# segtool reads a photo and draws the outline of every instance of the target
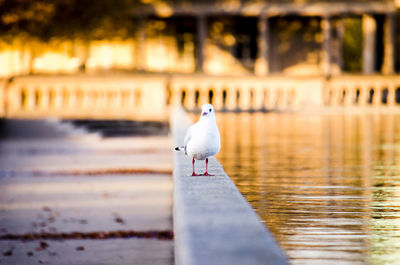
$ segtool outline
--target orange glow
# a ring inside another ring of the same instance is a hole
[[[132,69],[135,65],[135,44],[133,40],[121,41],[110,41],[105,40],[101,41],[94,41],[90,43],[89,54],[91,55],[88,59],[87,66],[88,70],[103,69],[109,69],[113,68],[120,69]]]

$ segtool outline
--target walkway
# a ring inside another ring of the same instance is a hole
[[[0,264],[173,264],[172,205],[172,161],[170,149],[171,141],[166,136],[119,138],[101,138],[93,134],[77,134],[65,129],[60,130],[56,123],[41,122],[35,123],[14,124],[11,138],[0,139]],[[46,128],[40,134],[34,133],[41,129]]]

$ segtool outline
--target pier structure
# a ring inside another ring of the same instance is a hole
[[[174,200],[173,210],[175,243],[175,264],[185,265],[218,264],[247,264],[256,265],[261,264],[288,265],[289,261],[286,255],[275,240],[268,228],[263,225],[255,212],[226,173],[221,165],[215,158],[211,158],[208,169],[214,175],[208,176],[191,176],[191,159],[182,152],[175,152],[173,164]],[[185,112],[180,108],[174,110],[171,116],[171,126],[174,145],[178,146],[182,144],[187,130],[191,124],[190,120]],[[204,171],[205,167],[201,162],[201,166]]]
[[[303,19],[316,19],[319,35],[316,46],[318,59],[311,62],[318,68],[320,73],[328,76],[344,72],[343,66],[344,20],[349,17],[361,17],[362,43],[362,74],[368,74],[380,72],[384,74],[391,74],[395,73],[396,21],[396,4],[393,0],[374,1],[353,1],[351,5],[344,1],[316,1],[312,0],[300,1],[271,1],[230,1],[219,1],[216,5],[215,1],[167,1],[167,5],[151,6],[144,6],[134,9],[132,13],[143,23],[148,19],[163,19],[180,18],[191,19],[196,26],[194,32],[196,52],[196,71],[204,73],[210,72],[206,65],[209,55],[206,49],[211,39],[209,26],[214,18],[226,18],[240,21],[236,23],[232,33],[237,40],[231,51],[236,58],[244,64],[250,59],[249,72],[261,76],[276,72],[283,72],[288,65],[300,64],[308,60],[305,58],[299,59],[297,55],[290,51],[284,55],[291,58],[282,58],[283,54],[278,52],[279,47],[282,43],[278,35],[278,26],[275,25],[277,17],[290,20],[294,18]],[[240,31],[241,19],[247,20],[247,36],[243,40],[238,36],[244,37],[245,33]],[[304,49],[301,33],[296,37],[300,52],[309,50]],[[146,37],[138,38],[138,47],[146,47]],[[285,60],[289,63],[285,66],[280,64],[278,60]],[[147,58],[138,56],[138,61]],[[379,50],[377,41],[383,47]],[[253,53],[245,49],[254,49]],[[383,60],[376,60],[379,55]],[[144,32],[144,26],[140,29]]]

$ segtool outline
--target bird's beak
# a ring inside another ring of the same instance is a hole
[[[202,116],[206,116],[207,114],[207,112],[203,112],[202,115]]]

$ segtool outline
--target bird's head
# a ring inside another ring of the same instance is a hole
[[[210,104],[204,104],[201,109],[201,113],[202,117],[201,115],[202,119],[204,117],[214,117],[214,109],[212,105]]]

